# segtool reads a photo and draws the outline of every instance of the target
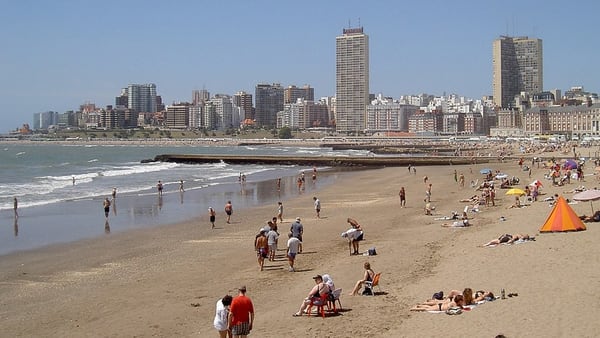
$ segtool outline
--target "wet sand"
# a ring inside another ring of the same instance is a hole
[[[0,262],[0,318],[3,324],[3,335],[33,337],[150,337],[209,337],[218,335],[212,326],[216,300],[244,284],[255,304],[256,319],[252,336],[273,337],[434,337],[494,336],[500,333],[510,336],[594,336],[599,305],[594,287],[598,280],[599,235],[596,224],[588,223],[588,231],[539,235],[535,242],[486,248],[477,247],[503,233],[528,233],[534,236],[550,211],[547,203],[539,202],[522,209],[506,209],[514,200],[499,189],[497,207],[482,207],[468,228],[443,228],[435,218],[462,210],[465,204],[457,201],[475,194],[471,188],[460,189],[453,177],[454,169],[465,174],[467,182],[480,177],[479,171],[483,166],[460,166],[418,167],[416,176],[402,167],[345,173],[333,184],[317,192],[323,207],[321,219],[316,219],[310,192],[285,201],[284,223],[280,228],[284,238],[291,221],[298,215],[305,226],[304,253],[297,257],[297,272],[290,274],[281,249],[275,262],[266,262],[265,271],[259,272],[253,247],[254,236],[260,226],[276,214],[276,205],[248,208],[234,213],[232,225],[225,225],[222,211],[218,208],[217,229],[211,230],[207,220],[124,232],[99,239],[86,240],[3,256]],[[409,308],[440,290],[447,291],[464,287],[519,294],[515,297],[484,304],[459,316],[410,312]],[[342,311],[324,318],[291,317],[313,284],[312,275],[330,273],[337,287],[343,288]],[[356,218],[365,228],[365,241],[361,242],[361,251],[376,246],[378,256],[350,256],[341,232],[347,229],[346,217]],[[381,292],[374,297],[346,295],[363,272],[362,265],[368,260],[376,272],[382,272]],[[423,209],[425,193],[424,174],[433,185],[432,202],[436,207],[437,216],[424,216]],[[484,165],[520,177],[525,184],[530,180],[514,163]],[[551,187],[546,180],[545,194],[563,193],[577,186]],[[404,185],[407,192],[407,208],[399,208],[398,191]],[[590,213],[590,203],[580,203],[573,206],[577,214]],[[589,168],[586,186],[592,187],[596,181]],[[534,169],[531,180],[543,177],[544,170]]]

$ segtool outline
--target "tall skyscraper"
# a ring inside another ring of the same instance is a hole
[[[257,84],[255,88],[255,118],[257,126],[266,126],[275,127],[277,120],[277,113],[283,110],[284,100],[283,89],[280,84],[275,83],[273,84]]]
[[[342,35],[336,37],[336,128],[337,132],[362,132],[366,127],[366,108],[369,103],[369,43],[368,36],[363,33],[363,27],[344,29]]]
[[[514,37],[502,36],[493,42],[493,99],[495,104],[503,108],[510,108],[515,96],[523,92],[534,94],[543,91],[543,63],[542,40],[525,37]]]
[[[243,119],[254,119],[252,100],[252,95],[247,93],[244,91],[238,91],[233,98],[233,102],[234,106],[241,108],[243,112]]]
[[[157,112],[157,105],[156,84],[130,84],[128,87],[128,108],[136,112],[140,112],[153,113]]]

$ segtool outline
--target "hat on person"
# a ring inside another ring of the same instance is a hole
[[[312,278],[314,279],[321,279],[322,280],[323,279],[321,275],[317,275]]]
[[[261,233],[267,232],[266,231],[266,229],[264,228],[262,228],[258,231]]]
[[[246,292],[246,286],[245,285],[240,287],[237,289],[242,292]]]
[[[300,217],[296,217],[296,221],[301,221]]]

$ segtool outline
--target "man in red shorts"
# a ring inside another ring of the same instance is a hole
[[[254,318],[254,311],[253,304],[250,298],[245,295],[247,287],[243,286],[238,289],[239,293],[232,301],[228,318],[229,326],[228,326],[232,333],[233,337],[240,337],[238,338],[246,337],[252,329]]]

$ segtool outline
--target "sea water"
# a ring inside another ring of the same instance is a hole
[[[186,164],[157,162],[141,163],[143,159],[151,159],[160,154],[284,155],[305,157],[328,155],[360,155],[364,152],[348,151],[333,151],[329,148],[266,146],[222,146],[182,145],[178,146],[136,145],[38,144],[0,144],[0,254],[93,237],[112,232],[184,221],[204,216],[208,207],[212,206],[219,212],[227,200],[232,200],[236,209],[272,203],[293,195],[296,189],[295,178],[300,171],[312,171],[312,168],[289,165],[230,165],[225,163],[203,164]],[[105,222],[101,200],[111,197],[112,188],[117,188],[117,198],[113,201],[109,222]],[[164,197],[158,197],[156,185],[160,179],[164,186]],[[13,200],[16,196],[18,203],[18,217],[14,217]],[[282,190],[276,190],[276,178],[282,178]],[[179,181],[184,180],[184,193],[179,191]],[[240,183],[240,175],[245,175],[245,184]],[[319,185],[327,181],[319,175]],[[320,172],[328,168],[317,168]]]

